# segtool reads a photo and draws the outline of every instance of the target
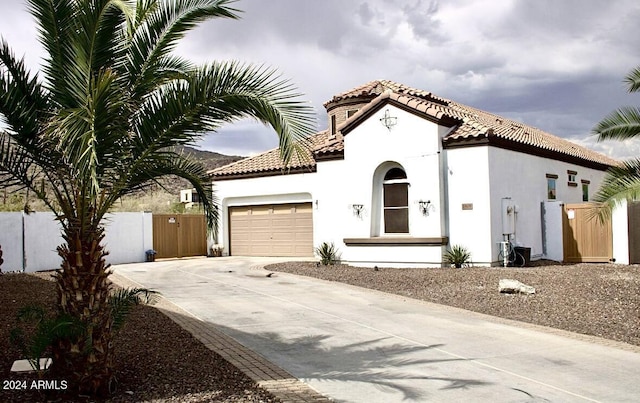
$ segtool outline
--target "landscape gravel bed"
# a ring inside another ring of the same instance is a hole
[[[410,269],[353,267],[345,265],[322,266],[312,262],[289,262],[267,266],[266,270],[284,272],[344,283],[455,307],[490,315],[614,340],[640,346],[640,265],[590,264],[561,265],[548,262],[538,262],[536,267],[516,268],[490,268],[486,267]],[[529,295],[498,293],[499,279],[513,279],[535,288],[535,294]]]
[[[117,391],[107,402],[280,402],[277,398],[258,386],[244,374],[205,346],[159,311],[151,306],[137,306],[115,339],[115,371],[118,382]],[[30,388],[31,382],[38,377],[34,375],[17,375],[9,372],[14,360],[23,358],[19,350],[9,342],[9,332],[18,325],[16,315],[20,307],[35,304],[47,307],[52,311],[55,304],[55,289],[49,273],[40,273],[35,275],[19,274],[0,274],[0,365],[0,381],[27,381],[27,390],[0,388],[0,402],[27,402],[48,401],[71,402],[95,402],[96,400],[70,394],[50,393],[46,395]],[[44,380],[50,380],[45,373]]]

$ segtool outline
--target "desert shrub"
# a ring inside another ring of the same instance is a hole
[[[471,255],[469,251],[465,247],[458,245],[454,245],[451,249],[447,250],[443,256],[443,260],[445,264],[452,265],[457,268],[461,268],[462,266],[471,262]]]
[[[338,251],[333,242],[331,243],[324,242],[315,249],[315,253],[319,256],[321,265],[332,265],[340,261],[340,255]]]

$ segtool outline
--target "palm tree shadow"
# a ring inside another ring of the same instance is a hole
[[[467,361],[461,358],[447,358],[435,350],[445,345],[439,344],[425,346],[395,343],[389,344],[391,337],[385,337],[352,344],[336,345],[332,335],[315,335],[293,338],[287,338],[278,333],[266,332],[252,334],[220,326],[218,328],[248,347],[259,351],[275,363],[288,362],[287,370],[298,378],[325,381],[355,382],[371,384],[386,392],[391,391],[400,392],[405,400],[425,400],[426,388],[413,385],[427,381],[440,383],[439,390],[466,389],[484,386],[491,383],[482,380],[437,376],[431,376],[430,372],[436,375],[435,364],[450,362]],[[431,355],[434,358],[415,358],[417,352],[422,356]],[[434,350],[432,354],[423,354],[429,350]]]

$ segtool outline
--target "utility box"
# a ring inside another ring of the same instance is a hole
[[[531,247],[521,247],[517,246],[513,248],[516,253],[516,257],[514,265],[519,267],[526,266],[524,267],[530,266],[531,262]]]
[[[503,236],[512,236],[515,232],[515,223],[516,207],[511,198],[503,198],[501,201],[502,228],[502,232]]]

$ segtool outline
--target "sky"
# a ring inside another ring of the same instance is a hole
[[[215,19],[202,24],[179,42],[176,53],[202,64],[216,60],[234,60],[271,66],[292,82],[317,111],[319,131],[327,127],[327,119],[323,104],[335,95],[375,79],[388,79],[528,124],[619,159],[640,156],[640,141],[598,143],[592,133],[593,126],[620,106],[640,104],[640,94],[628,94],[623,78],[640,64],[640,3],[636,0],[267,0],[239,0],[231,6],[242,11],[240,20]],[[249,120],[234,123],[206,136],[199,144],[199,148],[235,155],[252,155],[278,146],[273,130]],[[37,41],[36,28],[23,0],[3,0],[0,15],[0,33],[33,70],[38,69],[42,51]]]

